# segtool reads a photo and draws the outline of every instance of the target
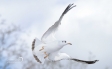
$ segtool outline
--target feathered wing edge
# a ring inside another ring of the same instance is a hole
[[[93,64],[97,62],[98,61],[100,60],[97,60],[89,61],[77,59],[73,58],[69,58],[67,59],[61,59],[56,61],[67,60],[72,60],[78,62],[89,64]]]
[[[97,62],[98,60],[89,61],[83,60],[78,59],[70,57],[68,54],[64,53],[56,52],[57,53],[52,53],[48,56],[51,56],[53,58],[49,58],[54,61],[67,60],[72,60],[78,62],[89,64],[93,64]]]
[[[32,51],[33,51],[35,47],[35,43],[36,39],[34,39],[32,43]],[[33,54],[34,57],[37,62],[42,63],[38,58],[37,56]]]
[[[73,4],[69,4],[66,8],[62,14],[59,19],[59,21],[61,21],[64,15],[70,10],[74,7],[75,7],[77,6]]]
[[[82,62],[88,64],[93,64],[97,62],[98,60],[89,61],[81,60],[73,58],[69,60],[71,60],[77,61],[78,62]]]

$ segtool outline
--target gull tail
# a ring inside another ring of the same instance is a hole
[[[75,7],[77,6],[73,4],[69,4],[66,8],[62,14],[59,19],[59,21],[61,21],[64,15],[70,10],[74,7]]]
[[[99,60],[89,61],[88,61],[76,59],[72,58],[74,59],[70,59],[78,62],[82,62],[88,64],[93,64],[97,62]]]

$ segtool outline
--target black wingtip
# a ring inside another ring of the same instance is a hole
[[[59,21],[61,21],[64,15],[70,10],[75,7],[76,7],[76,4],[75,6],[73,2],[72,4],[69,4],[66,8],[62,14],[59,19]]]
[[[77,6],[75,5],[74,4],[75,3],[72,3],[67,6],[73,6],[74,5],[75,8]]]
[[[88,64],[93,64],[97,62],[98,61],[100,60],[98,60],[88,61],[76,59],[72,58],[74,59],[70,59],[78,62],[82,62]]]
[[[87,64],[93,64],[97,62],[98,61],[100,60],[95,60],[93,61],[86,61]]]
[[[72,4],[70,4],[68,5],[63,13],[63,15],[67,13],[68,11],[74,7],[76,7],[76,4],[75,6],[73,2]]]

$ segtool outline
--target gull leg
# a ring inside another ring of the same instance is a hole
[[[46,56],[45,55],[44,59],[48,57],[48,55],[45,51],[44,53]]]
[[[42,46],[42,48],[38,51],[42,51],[44,48],[44,46]]]

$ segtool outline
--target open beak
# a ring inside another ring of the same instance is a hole
[[[67,44],[72,45],[71,43],[67,43]]]

